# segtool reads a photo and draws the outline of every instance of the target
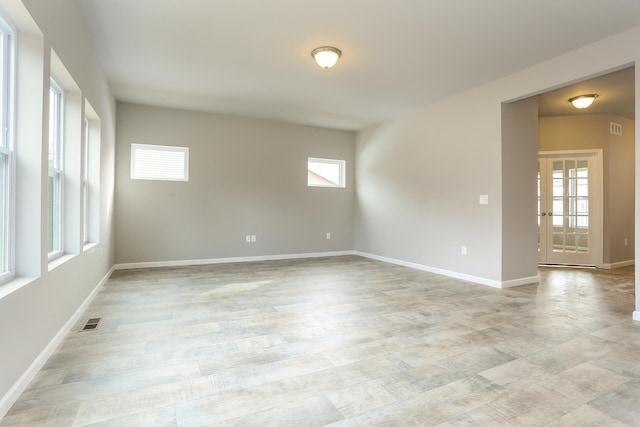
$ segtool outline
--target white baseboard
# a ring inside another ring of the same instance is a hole
[[[427,266],[423,265],[357,251],[338,251],[334,252],[306,253],[243,257],[233,257],[206,259],[142,262],[117,264],[113,267],[118,270],[145,268],[185,266],[229,263],[233,263],[310,258],[355,255],[429,272],[489,286],[497,288],[506,288],[539,282],[539,277],[535,276],[511,280],[502,282],[484,278]]]
[[[637,311],[637,310],[633,312],[633,320],[638,321],[640,321],[640,311]]]
[[[485,278],[437,268],[400,260],[357,251],[355,251],[355,254],[361,256],[377,260],[420,270],[467,281],[497,288],[504,288],[539,282],[539,277],[535,276],[511,280],[503,282]]]
[[[113,267],[117,270],[162,267],[187,266],[212,264],[233,263],[265,261],[278,260],[297,259],[354,255],[355,251],[336,251],[334,252],[306,253],[273,255],[244,257],[234,257],[207,259],[183,260],[170,261],[142,262],[117,264]]]
[[[624,261],[613,263],[603,263],[602,266],[603,269],[613,269],[628,266],[634,265],[635,264],[635,260],[626,260],[628,261]]]
[[[11,388],[0,400],[0,419],[3,418],[27,387],[67,335],[71,329],[80,318],[86,309],[113,272],[113,266],[100,281],[74,313],[57,333],[43,350]]]
[[[535,275],[537,276],[524,277],[524,278],[515,279],[504,281],[502,281],[501,286],[501,288],[507,288],[519,286],[529,284],[539,283],[540,279],[539,275]]]

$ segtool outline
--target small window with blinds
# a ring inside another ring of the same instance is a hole
[[[131,144],[131,179],[146,180],[183,181],[188,181],[189,151],[189,147],[160,146],[156,145],[136,144]]]

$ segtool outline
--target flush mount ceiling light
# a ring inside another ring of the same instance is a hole
[[[341,51],[335,47],[327,46],[322,46],[312,50],[311,54],[314,59],[319,66],[327,69],[333,67],[341,56]]]
[[[595,94],[588,94],[586,95],[582,95],[570,98],[568,102],[571,102],[575,108],[579,109],[583,109],[588,107],[593,103],[595,99],[599,95]]]

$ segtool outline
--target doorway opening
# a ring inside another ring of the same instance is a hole
[[[553,196],[554,189],[548,181],[544,190],[547,204],[538,210],[539,229],[538,252],[538,262],[562,265],[594,265],[599,268],[616,268],[634,264],[635,230],[635,68],[633,66],[563,87],[538,95],[538,152],[557,157],[555,167],[554,160],[546,160],[543,167],[551,170],[551,182],[555,182],[555,191],[564,191],[562,195]],[[595,151],[601,152],[601,166],[595,170],[600,174],[600,187],[599,200],[572,193],[591,189],[587,187],[576,188],[580,181],[591,183],[580,175],[588,171],[576,163],[573,172],[563,155],[569,152],[582,153]],[[568,99],[584,93],[594,93],[600,95],[589,108],[578,110],[572,106]],[[594,206],[601,212],[600,218],[591,218]],[[601,225],[592,230],[594,219]],[[586,220],[589,226],[588,230],[582,226]],[[595,260],[588,258],[587,254],[595,256]],[[600,206],[591,205],[600,201]]]

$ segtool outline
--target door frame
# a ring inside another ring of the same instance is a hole
[[[560,157],[583,156],[587,155],[595,157],[594,164],[595,162],[596,175],[594,180],[593,197],[597,203],[594,210],[589,205],[589,220],[593,225],[593,249],[595,253],[595,264],[596,268],[604,268],[603,257],[603,241],[604,219],[604,202],[603,183],[604,179],[603,158],[603,149],[585,149],[583,150],[570,150],[538,151],[538,162],[540,157]],[[595,214],[595,218],[592,217],[592,211]]]

